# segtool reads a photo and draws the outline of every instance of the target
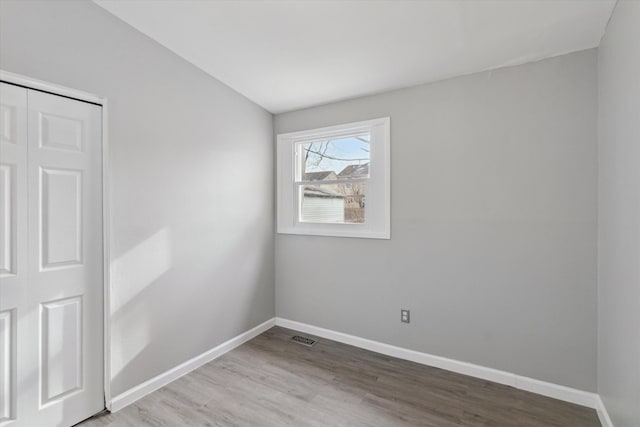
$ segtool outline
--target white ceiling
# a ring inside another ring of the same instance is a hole
[[[598,46],[616,0],[494,0],[368,1],[264,1],[162,0],[93,0],[99,5],[268,110],[277,113],[499,67],[513,65]]]

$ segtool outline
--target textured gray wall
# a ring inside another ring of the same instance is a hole
[[[596,352],[597,66],[595,49],[537,62],[274,116],[276,134],[385,116],[391,116],[392,208],[392,237],[391,241],[285,235],[276,235],[276,312],[278,316],[407,348],[487,366],[588,391],[596,391]],[[402,324],[399,320],[400,308],[411,308],[412,324]]]
[[[619,1],[599,50],[599,227],[598,270],[599,308],[598,325],[598,391],[616,427],[640,427],[640,1]]]
[[[112,331],[113,359],[113,394],[118,394],[201,353],[274,316],[273,254],[272,115],[88,1],[1,1],[0,6],[0,68],[108,97],[112,219],[113,296],[114,304]]]

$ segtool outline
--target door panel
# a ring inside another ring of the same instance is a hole
[[[0,214],[2,218],[0,222],[0,274],[4,276],[15,275],[16,272],[15,263],[17,257],[16,250],[15,221],[17,220],[16,215],[16,193],[15,186],[16,182],[15,169],[15,165],[7,164],[0,164],[0,188],[2,191],[2,197],[0,197]]]
[[[42,240],[40,244],[42,252],[40,256],[41,262],[41,270],[78,265],[82,263],[82,171],[61,169],[41,168],[40,217],[41,221],[40,226]]]
[[[26,90],[21,88],[14,87],[4,84],[2,90],[5,94],[0,105],[0,142],[7,143],[18,144],[18,140],[17,129],[24,125],[24,109],[26,106]]]
[[[16,383],[16,365],[15,314],[15,310],[0,311],[0,423],[9,421],[14,418],[15,411],[16,397],[15,389]]]
[[[2,426],[61,426],[72,425],[104,409],[103,362],[103,276],[101,134],[101,107],[91,104],[33,90],[2,84],[0,122],[2,157],[0,167],[0,271],[2,275],[0,290],[0,387],[2,394],[0,412]]]
[[[41,337],[42,359],[42,393],[41,404],[43,405],[69,394],[82,389],[82,360],[83,356],[82,343],[82,297],[73,297],[54,302],[42,304],[41,327],[42,333]]]
[[[45,113],[39,114],[40,142],[40,147],[45,148],[50,148],[74,151],[82,151],[82,121],[67,117],[63,117]]]

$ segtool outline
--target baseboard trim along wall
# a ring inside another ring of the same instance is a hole
[[[597,394],[538,380],[499,370],[391,345],[283,318],[272,318],[253,328],[141,384],[113,398],[107,408],[112,412],[116,412],[169,383],[230,351],[266,331],[275,325],[350,345],[394,357],[510,386],[560,400],[596,409],[598,416],[603,427],[614,427],[601,398]]]
[[[245,332],[201,354],[163,373],[158,375],[119,395],[114,397],[111,402],[107,407],[111,412],[116,412],[140,399],[150,393],[164,386],[186,374],[215,359],[259,335],[275,325],[275,318],[272,318]]]
[[[367,339],[282,318],[276,318],[276,325],[354,346],[386,355],[482,379],[510,386],[549,397],[596,409],[600,415],[600,407],[604,408],[597,394],[534,379],[495,369],[443,357],[420,352],[399,347]]]
[[[597,396],[596,408],[598,415],[600,421],[603,427],[614,427],[613,423],[602,400],[600,396]]]

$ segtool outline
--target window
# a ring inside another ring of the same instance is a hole
[[[278,161],[277,182],[278,233],[390,239],[390,118],[378,119],[323,128],[278,135],[277,142]]]

